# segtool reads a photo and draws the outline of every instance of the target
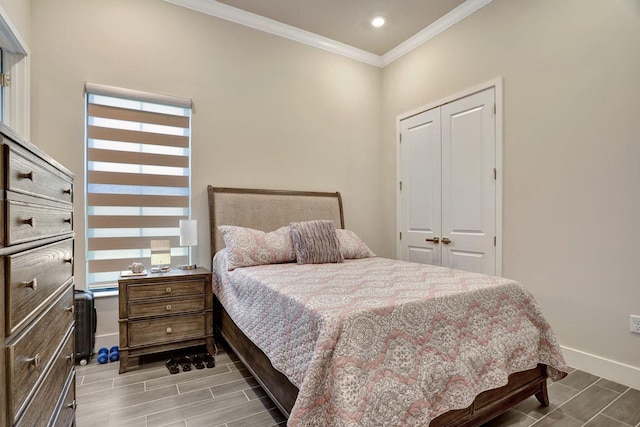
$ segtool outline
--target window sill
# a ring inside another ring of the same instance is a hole
[[[98,290],[92,291],[93,293],[94,298],[102,298],[109,297],[118,296],[119,293],[117,289],[111,289],[107,290]]]

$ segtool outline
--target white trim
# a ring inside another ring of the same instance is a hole
[[[564,346],[561,346],[566,361],[569,366],[636,389],[640,389],[640,368],[616,361]]]
[[[232,22],[305,44],[348,57],[381,68],[381,56],[348,45],[289,25],[215,1],[207,0],[165,0],[165,1]]]
[[[381,56],[289,25],[212,0],[164,0],[164,1],[242,25],[345,56],[380,68],[384,67],[450,27],[492,1],[493,0],[468,0],[453,10],[385,54]]]
[[[6,47],[12,52],[25,55],[29,55],[30,53],[26,43],[10,20],[9,15],[4,8],[0,5],[0,39],[7,43]]]
[[[467,0],[459,6],[397,46],[381,56],[382,67],[385,67],[424,43],[447,29],[492,1],[493,0]]]
[[[503,235],[502,231],[503,225],[503,144],[503,78],[499,77],[451,95],[434,102],[429,103],[405,113],[399,114],[396,118],[396,221],[396,258],[401,260],[401,243],[399,239],[399,234],[401,230],[401,199],[399,190],[397,186],[401,179],[401,160],[400,133],[401,121],[426,111],[491,88],[495,88],[495,101],[496,105],[495,126],[496,149],[495,166],[497,170],[496,181],[496,262],[496,276],[502,276],[502,271]]]
[[[193,104],[191,99],[187,98],[158,94],[135,90],[116,87],[88,82],[85,82],[85,93],[115,97],[120,98],[135,99],[135,100],[167,105],[184,108],[192,108]]]

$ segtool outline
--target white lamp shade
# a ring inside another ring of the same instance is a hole
[[[197,233],[197,220],[180,220],[180,246],[198,246]]]

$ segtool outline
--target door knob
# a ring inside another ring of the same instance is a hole
[[[442,237],[442,243],[445,244],[450,244],[452,241],[448,238],[444,237],[443,239]]]
[[[429,239],[430,238],[424,239],[429,242],[433,242],[434,244],[438,244],[440,241],[439,237],[436,237]],[[444,242],[444,239],[443,240]]]

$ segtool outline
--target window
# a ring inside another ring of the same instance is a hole
[[[116,289],[120,272],[127,269],[132,262],[140,262],[150,269],[150,240],[170,240],[172,264],[188,264],[188,249],[179,246],[179,220],[190,218],[190,136],[191,102],[182,98],[175,98],[87,83],[86,144],[86,212],[87,276],[88,288],[94,290]]]

